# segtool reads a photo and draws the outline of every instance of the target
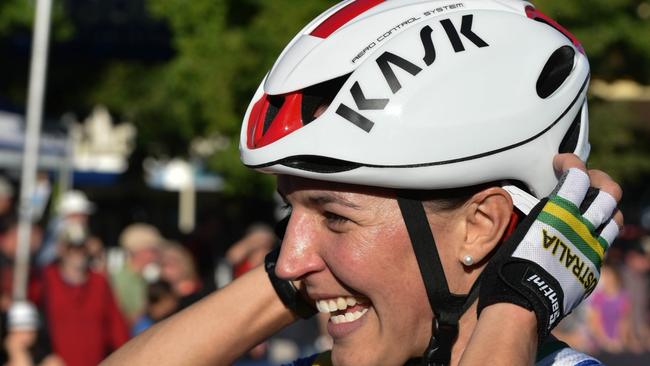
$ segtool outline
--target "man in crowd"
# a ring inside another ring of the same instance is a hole
[[[37,261],[42,267],[54,261],[57,256],[57,244],[62,232],[68,228],[73,227],[77,227],[81,230],[88,232],[88,224],[90,216],[95,211],[95,206],[82,191],[74,190],[63,193],[56,207],[56,212],[57,216],[49,223],[47,230],[45,241],[38,255]]]
[[[129,336],[128,326],[117,305],[108,282],[102,275],[90,269],[86,235],[74,229],[64,229],[58,243],[59,257],[57,262],[45,268],[43,276],[44,299],[42,304],[48,324],[49,332],[54,352],[60,356],[68,366],[83,366],[96,365],[110,352],[116,349],[128,340]]]
[[[161,279],[169,283],[179,301],[177,310],[181,310],[186,307],[199,300],[208,293],[213,289],[205,288],[198,276],[194,260],[189,250],[179,243],[173,242],[169,242],[161,248]]]
[[[111,275],[111,281],[121,308],[131,325],[145,313],[147,290],[147,283],[157,280],[159,273],[159,249],[164,240],[157,229],[149,224],[135,223],[125,228],[120,235],[119,244],[125,252],[125,262],[123,267]]]

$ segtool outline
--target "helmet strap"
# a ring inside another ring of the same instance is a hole
[[[436,246],[422,201],[414,194],[408,191],[400,190],[397,194],[397,199],[414,251],[430,304],[434,314],[434,318],[432,326],[432,335],[428,346],[424,353],[420,363],[429,366],[448,365],[451,358],[451,349],[458,335],[458,323],[460,316],[466,312],[478,295],[479,280],[475,282],[468,295],[459,295],[450,293],[448,285]]]

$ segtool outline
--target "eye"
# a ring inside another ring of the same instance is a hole
[[[339,215],[332,212],[326,211],[323,214],[328,224],[338,224],[338,225],[346,223],[350,221],[348,218]]]

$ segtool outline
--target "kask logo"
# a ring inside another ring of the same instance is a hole
[[[350,91],[358,110],[356,110],[342,103],[336,110],[337,114],[368,133],[372,130],[375,123],[363,115],[358,111],[379,110],[385,109],[391,98],[367,98],[358,81],[354,81]],[[402,88],[402,84],[394,72],[394,67],[400,68],[415,77],[424,69],[416,64],[396,54],[386,51],[376,59],[378,68],[394,95]],[[443,19],[439,21],[456,53],[466,51],[461,35],[479,48],[488,47],[488,43],[472,31],[473,14],[462,15],[460,30],[459,32],[449,18]],[[436,52],[432,37],[434,29],[428,25],[420,29],[420,39],[424,53],[422,60],[427,67],[432,65],[436,58]]]

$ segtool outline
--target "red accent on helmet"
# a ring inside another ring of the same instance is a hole
[[[259,140],[263,131],[263,126],[266,114],[268,110],[269,104],[268,97],[265,93],[252,107],[248,122],[247,131],[247,145],[250,150],[256,146],[254,142]]]
[[[583,54],[585,54],[584,49],[579,40],[571,33],[569,31],[554,20],[541,12],[535,8],[531,6],[527,6],[525,9],[527,16],[531,19],[540,19],[545,22],[559,31],[572,41],[573,45]]]
[[[310,34],[310,35],[321,38],[326,38],[351,20],[373,7],[385,1],[386,0],[357,0],[340,9],[316,27]]]
[[[294,92],[277,97],[283,98],[283,102],[275,116],[268,116],[272,119],[269,124],[268,128],[264,132],[264,127],[270,105],[269,97],[266,93],[256,102],[251,111],[248,123],[247,145],[249,149],[253,149],[265,146],[278,140],[303,126],[301,111],[302,99],[302,92]]]

